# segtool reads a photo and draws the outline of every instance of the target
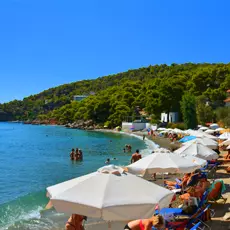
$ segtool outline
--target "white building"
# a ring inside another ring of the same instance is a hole
[[[150,123],[138,122],[122,122],[122,130],[135,131],[137,131],[145,129],[150,129],[155,130],[157,129],[157,125],[151,125]]]
[[[166,113],[161,113],[161,122],[167,122],[167,121],[171,123],[175,123],[179,121],[178,112],[170,112],[169,115],[169,120],[168,118],[168,114]]]

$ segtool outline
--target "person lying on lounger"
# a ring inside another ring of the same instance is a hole
[[[178,180],[178,179],[175,181],[164,181],[164,182],[170,190],[171,189],[179,189],[186,186],[190,179],[191,175],[191,173],[186,173],[188,174],[185,174],[181,180]]]
[[[142,219],[130,221],[124,228],[126,230],[152,230],[152,228],[155,229],[160,229],[164,227],[164,220],[162,216],[160,215],[155,215],[148,219]]]

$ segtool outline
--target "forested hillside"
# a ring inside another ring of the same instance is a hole
[[[146,111],[147,113],[152,115],[152,119],[158,119],[160,112],[180,111],[180,101],[185,92],[189,92],[195,96],[197,100],[198,113],[203,114],[208,114],[208,117],[198,117],[199,122],[205,122],[204,120],[212,119],[216,108],[224,105],[223,101],[226,97],[226,91],[230,86],[230,64],[199,64],[187,63],[182,65],[172,64],[171,66],[163,65],[158,65],[132,70],[122,73],[98,78],[94,80],[86,80],[63,85],[46,90],[36,95],[25,98],[21,101],[17,100],[4,104],[0,104],[0,111],[7,115],[7,120],[12,120],[55,119],[62,124],[82,119],[87,120],[91,119],[97,123],[104,124],[106,123],[110,128],[120,124],[123,118],[127,116],[132,116],[135,112],[135,107],[138,106]],[[92,95],[80,102],[73,101],[73,96],[80,94],[89,94],[94,91],[95,95]]]

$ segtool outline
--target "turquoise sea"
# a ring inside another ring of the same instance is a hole
[[[132,136],[121,134],[76,130],[58,126],[46,126],[26,125],[18,123],[6,123],[2,122],[0,125],[0,229],[20,229],[24,230],[37,229],[63,229],[67,216],[57,213],[53,210],[47,211],[43,210],[48,201],[46,197],[46,187],[92,172],[103,166],[107,158],[118,158],[110,162],[117,165],[128,165],[131,153],[123,153],[124,144],[131,144],[134,151],[138,148],[145,154],[149,151],[147,148],[154,148],[154,144],[149,143]],[[71,149],[76,147],[83,149],[84,159],[82,162],[74,162],[70,161],[69,156]]]

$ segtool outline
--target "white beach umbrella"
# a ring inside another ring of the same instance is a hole
[[[218,138],[222,140],[229,139],[230,139],[230,132],[223,132],[225,133],[221,134]]]
[[[174,193],[153,183],[147,181],[134,175],[127,173],[121,168],[116,166],[110,165],[111,166],[104,167],[93,173],[77,178],[52,186],[47,188],[48,194],[54,207],[57,211],[70,214],[75,213],[89,217],[100,218],[107,221],[130,220],[134,219],[147,218],[151,217],[155,210],[157,204],[160,208],[168,206],[172,199]]]
[[[176,128],[175,127],[173,131],[176,133],[181,133],[181,134],[185,133],[183,130]]]
[[[192,136],[200,137],[201,138],[205,137],[211,139],[216,140],[219,138],[217,137],[216,137],[207,133],[203,132],[204,131],[187,130],[186,133]]]
[[[162,173],[166,172],[171,173],[188,173],[193,171],[198,168],[199,168],[197,164],[196,164],[190,159],[185,158],[184,156],[180,156],[176,154],[166,152],[164,153],[160,152],[156,152],[141,159],[134,163],[127,166],[128,171],[131,173],[144,176],[149,174],[158,173]]]
[[[190,155],[182,154],[178,154],[183,157],[184,157],[190,161],[191,162],[192,162],[201,168],[202,167],[206,165],[207,163],[207,161],[197,157]],[[167,149],[163,148],[158,148],[154,150],[154,153],[168,153],[175,154],[175,152],[171,152]]]
[[[198,129],[204,131],[208,129],[208,127],[205,127],[203,126]]]
[[[186,157],[184,158],[188,159],[198,166],[198,168],[202,168],[203,167],[207,164],[207,160],[202,159],[198,157],[191,155],[179,154],[181,156]],[[174,153],[172,154],[177,154],[177,153],[172,152]]]
[[[218,128],[214,130],[216,131],[214,132],[219,132],[225,129],[223,128]]]
[[[184,143],[181,145],[186,145],[192,143],[198,143],[202,144],[211,149],[217,149],[218,147],[218,143],[214,140],[210,139],[206,137],[197,137],[197,138]]]
[[[174,153],[182,155],[189,155],[197,157],[205,160],[209,160],[216,159],[218,158],[218,154],[216,152],[200,143],[198,141],[192,142],[190,140],[188,144],[188,142],[180,148],[175,151],[174,152]]]
[[[220,144],[221,146],[224,145],[230,145],[230,139],[229,139],[225,141],[224,141]]]
[[[209,126],[211,129],[215,129],[219,128],[219,125],[215,123],[214,123]]]
[[[166,130],[166,128],[158,128],[157,131],[162,131]]]
[[[209,129],[207,130],[203,133],[212,134],[216,131],[212,129]]]

